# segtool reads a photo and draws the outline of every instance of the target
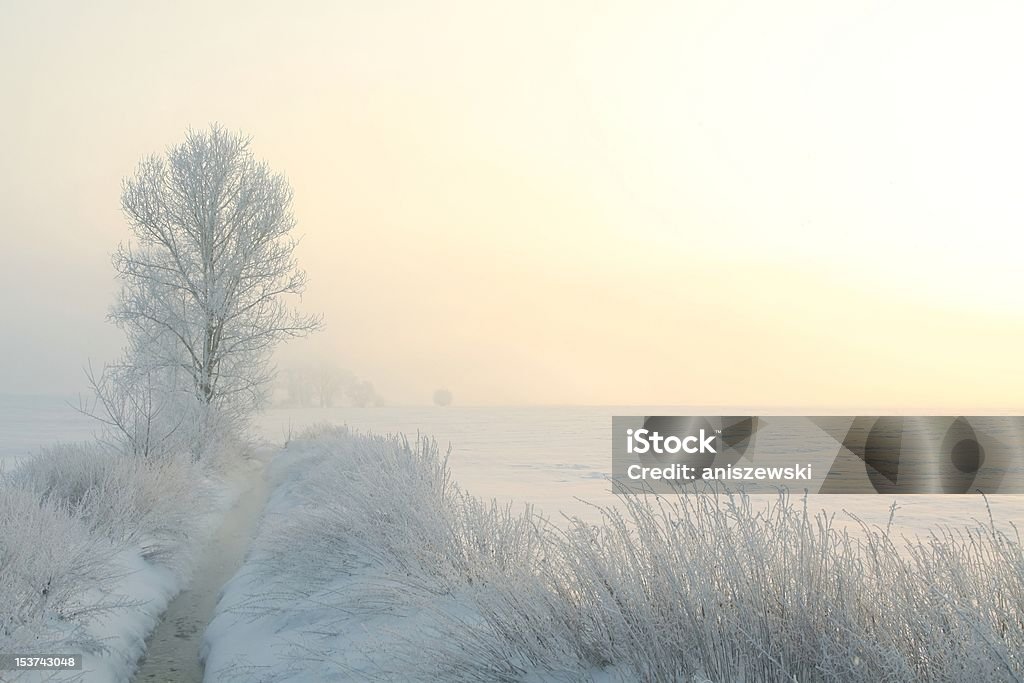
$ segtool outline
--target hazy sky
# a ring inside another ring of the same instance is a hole
[[[326,313],[326,332],[287,351],[282,364],[325,355],[371,379],[392,402],[427,402],[434,387],[449,386],[459,403],[743,403],[945,409],[955,413],[1024,408],[1024,267],[1024,90],[1024,6],[1016,2],[388,2],[43,2],[0,2],[0,199],[4,257],[0,277],[0,392],[64,392],[80,387],[82,365],[114,356],[122,337],[103,319],[116,287],[108,255],[128,233],[119,211],[120,182],[143,156],[180,140],[186,128],[216,121],[253,135],[255,152],[291,178],[302,241],[298,256],[311,278],[303,307]]]

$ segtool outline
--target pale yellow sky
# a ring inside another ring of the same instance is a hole
[[[762,404],[979,412],[1024,409],[1022,386],[1024,201],[1024,95],[1017,83],[1024,63],[1024,6],[1013,2],[362,2],[23,2],[0,3],[1,200],[5,268],[0,269],[0,392],[76,390],[84,362],[112,357],[120,337],[103,319],[115,288],[108,255],[128,231],[118,209],[120,181],[143,155],[178,141],[186,128],[216,121],[253,135],[255,151],[290,177],[302,241],[299,257],[312,280],[303,306],[326,313],[326,332],[283,353],[283,364],[324,355],[370,379],[393,402],[427,402],[434,387],[449,386],[460,403]]]

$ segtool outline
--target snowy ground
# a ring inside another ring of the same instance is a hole
[[[273,576],[263,562],[272,555],[274,550],[258,539],[251,556],[236,575],[225,584],[215,617],[204,634],[205,682],[236,681],[256,682],[292,668],[294,657],[309,658],[294,681],[332,680],[339,668],[367,672],[367,667],[379,671],[383,665],[377,660],[386,658],[387,644],[399,633],[407,634],[429,623],[429,611],[413,607],[408,610],[389,610],[349,617],[326,605],[318,606],[313,596],[301,605],[289,604],[302,590],[301,586],[282,603],[272,586],[279,580],[302,582],[304,577]],[[283,452],[272,462],[269,476],[273,489],[264,513],[265,525],[272,525],[275,519],[287,519],[302,506],[303,489],[316,472],[316,453],[292,449]],[[319,589],[325,593],[347,594],[359,590],[368,577],[357,572],[334,575]],[[317,650],[307,631],[324,628],[327,623],[335,634],[345,634],[334,639],[339,651],[334,654]],[[265,542],[267,528],[260,530]],[[317,664],[318,657],[328,660]],[[433,607],[441,607],[441,599]]]
[[[134,680],[183,683],[197,683],[203,679],[200,657],[200,643],[202,635],[213,615],[223,586],[241,566],[266,502],[267,487],[264,471],[265,464],[277,449],[265,446],[255,450],[252,459],[246,462],[235,481],[243,489],[201,552],[190,584],[170,602],[156,627],[147,639],[145,654],[140,661]]]
[[[169,570],[146,562],[138,553],[125,552],[113,559],[112,564],[123,568],[125,578],[117,584],[116,595],[133,604],[114,613],[97,618],[89,628],[89,632],[105,643],[108,651],[100,655],[85,653],[83,665],[83,681],[96,683],[128,680],[135,667],[135,663],[145,650],[145,638],[155,626],[170,600],[180,591],[183,585],[182,579]]]
[[[408,510],[404,501],[376,506],[374,492],[351,508],[367,524],[358,528],[365,533],[358,542],[356,527],[343,528],[335,515],[346,508],[354,488],[332,488],[346,463],[329,450],[335,444],[315,441],[291,444],[272,461],[268,475],[272,490],[256,540],[241,570],[226,584],[214,618],[204,636],[205,681],[209,683],[283,681],[425,680],[410,671],[417,666],[396,651],[396,645],[430,637],[441,613],[456,621],[477,619],[459,585],[434,574],[440,555],[411,561],[402,554],[417,544],[404,542],[392,545],[386,537],[393,530],[400,537],[407,533],[409,524],[391,524],[391,511]],[[337,508],[328,501],[334,490],[339,498]],[[377,534],[377,522],[390,526]],[[424,475],[423,470],[412,470],[410,476]],[[433,519],[422,507],[423,519]],[[361,491],[369,487],[351,483]],[[429,680],[446,680],[441,675]]]

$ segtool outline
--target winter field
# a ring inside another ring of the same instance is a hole
[[[606,478],[610,473],[611,416],[617,414],[687,414],[714,413],[722,408],[683,406],[458,407],[409,406],[364,408],[346,406],[334,408],[272,408],[261,413],[252,424],[252,440],[281,445],[292,435],[318,424],[345,425],[379,434],[400,433],[414,438],[418,432],[432,437],[444,448],[451,447],[449,465],[461,486],[481,497],[519,505],[529,503],[555,520],[563,513],[596,522],[599,516],[592,504],[615,504],[619,499],[611,493]],[[69,407],[74,397],[0,397],[0,425],[4,436],[0,441],[0,465],[8,468],[55,442],[88,440],[95,432],[95,423]],[[974,496],[821,496],[811,498],[812,506],[834,512],[848,511],[872,524],[888,524],[889,506],[895,501],[899,508],[893,527],[910,534],[925,532],[938,524],[957,525],[988,516],[984,500]],[[996,520],[1024,522],[1024,496],[997,496],[988,500]]]
[[[460,486],[478,496],[520,506],[529,503],[556,522],[564,513],[594,522],[601,517],[592,504],[615,505],[621,500],[611,493],[607,478],[611,472],[611,419],[613,415],[665,415],[724,414],[721,406],[616,406],[498,407],[394,407],[360,408],[346,406],[327,409],[272,409],[262,414],[254,426],[260,437],[272,442],[284,442],[290,429],[294,433],[318,424],[348,425],[356,429],[380,434],[399,433],[415,438],[418,432],[435,438],[443,450],[451,446],[449,465]],[[903,534],[924,533],[938,525],[958,525],[989,516],[983,499],[976,496],[943,496],[821,495],[810,498],[811,507],[837,513],[837,522],[857,531],[857,526],[844,510],[872,524],[888,525],[890,504],[896,502],[899,508],[892,526]],[[1011,521],[1024,522],[1024,496],[1001,496],[989,498],[995,518],[1005,524]],[[732,407],[729,414],[771,414],[764,409]],[[801,406],[779,414],[808,415],[815,409]],[[857,414],[852,410],[840,414]]]
[[[643,408],[350,408],[265,411],[252,426],[252,440],[287,445],[269,463],[270,498],[244,565],[227,583],[202,642],[206,681],[407,680],[784,680],[1018,680],[1023,674],[1018,652],[1024,648],[1024,557],[1010,523],[1024,519],[1021,496],[992,499],[993,530],[980,497],[902,497],[888,537],[890,497],[812,497],[807,518],[797,496],[789,507],[765,496],[749,501],[702,497],[663,501],[669,508],[634,506],[608,492],[610,415]],[[251,470],[246,448],[227,444],[224,457],[203,463],[130,461],[96,446],[54,447],[55,442],[89,438],[90,425],[59,399],[8,399],[2,404],[4,475],[0,539],[5,549],[0,591],[14,608],[7,618],[0,650],[87,652],[85,681],[129,680],[154,628],[168,677],[144,680],[199,680],[198,647],[166,648],[161,613],[170,605],[175,623],[193,607],[171,601],[192,580],[213,603],[233,568],[210,569],[209,553],[237,530],[217,531]],[[324,423],[407,434],[411,449],[395,440],[307,428]],[[972,530],[968,536],[942,536],[943,525]],[[441,452],[416,439],[417,432],[438,438]],[[203,633],[205,616],[188,627]],[[836,515],[816,518],[819,507]]]

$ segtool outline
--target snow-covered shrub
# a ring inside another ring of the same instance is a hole
[[[112,449],[146,459],[155,459],[190,454],[194,460],[222,465],[239,452],[238,444],[251,416],[240,408],[203,402],[195,394],[190,379],[175,366],[168,367],[154,364],[146,351],[135,349],[126,352],[120,361],[103,367],[100,371],[88,370],[92,398],[81,402],[79,410],[97,421],[100,426],[99,440]]]
[[[453,483],[446,461],[433,441],[422,437],[412,442],[397,436],[360,435],[343,428],[329,428],[298,438],[289,449],[302,452],[304,476],[286,492],[293,507],[288,514],[268,516],[256,547],[259,560],[271,582],[280,577],[282,585],[262,591],[256,609],[264,609],[279,593],[290,606],[299,590],[310,596],[341,574],[366,575],[360,590],[339,598],[348,610],[376,610],[405,607],[413,600],[449,593],[484,573],[496,572],[530,555],[537,536],[531,515],[514,514],[506,507],[484,503],[465,494]]]
[[[120,605],[117,600],[102,597],[120,578],[108,563],[113,545],[92,535],[86,522],[64,504],[51,500],[41,500],[35,491],[7,484],[0,488],[0,628],[0,652],[51,652],[61,650],[56,646],[72,642],[85,649],[98,650],[101,646],[84,631],[83,622],[86,617],[106,612]]]
[[[888,530],[863,526],[856,534],[786,495],[756,499],[717,491],[625,497],[615,507],[600,508],[601,524],[574,519],[563,527],[474,498],[458,489],[433,442],[361,435],[332,427],[300,437],[274,463],[281,481],[247,567],[249,599],[232,603],[249,620],[283,615],[266,633],[286,632],[292,646],[283,666],[260,668],[259,680],[298,680],[335,675],[404,680],[503,681],[539,680],[766,681],[1005,681],[1024,679],[1024,550],[1019,537],[1001,533],[991,521],[957,531],[940,530],[921,540],[895,539]],[[380,621],[387,614],[387,657],[365,657],[366,644],[353,647],[352,634]],[[253,672],[237,670],[243,681]]]
[[[345,428],[330,427],[311,430],[293,440],[271,465],[271,481],[277,484],[243,574],[235,582],[247,586],[227,609],[247,621],[276,617],[288,623],[311,623],[322,633],[353,631],[345,622],[356,614],[369,621],[457,604],[461,593],[474,584],[485,585],[517,565],[534,566],[539,560],[542,539],[531,513],[514,513],[507,507],[480,501],[460,491],[451,478],[446,459],[432,440],[358,434]],[[216,673],[224,680],[272,680],[276,674],[253,669],[251,663],[240,662]],[[295,652],[305,662],[319,658],[348,657],[327,641],[319,652],[312,641],[322,640],[317,635]],[[224,667],[224,662],[215,654],[213,667]],[[335,662],[343,670],[349,665]]]
[[[190,553],[210,505],[211,489],[203,469],[187,457],[141,458],[120,453],[100,444],[62,444],[44,450],[8,476],[13,486],[34,492],[39,501],[63,507],[89,528],[90,533],[106,538],[119,547],[138,547],[144,559],[183,574],[191,562]]]
[[[102,443],[61,444],[44,450],[9,473],[0,475],[0,652],[64,652],[85,654],[86,671],[79,672],[89,680],[126,680],[144,647],[144,638],[169,599],[182,587],[192,566],[192,556],[207,536],[213,506],[220,495],[217,478],[206,462],[197,462],[187,453],[177,456],[141,457]],[[53,680],[77,680],[76,674],[55,673]],[[51,680],[45,676],[31,680]]]
[[[688,493],[672,497],[624,498],[625,509],[602,508],[603,524],[592,526],[576,519],[567,530],[550,532],[551,552],[539,572],[515,576],[473,592],[472,605],[482,619],[443,622],[418,648],[432,649],[433,674],[452,680],[518,680],[528,674],[555,677],[564,672],[601,673],[624,680],[690,680],[995,681],[1020,679],[1024,672],[1024,555],[1019,539],[1002,534],[991,524],[960,532],[941,531],[924,539],[898,543],[884,530],[865,527],[857,540],[833,526],[832,517],[811,514],[784,495],[765,507],[742,495]]]
[[[246,435],[249,424],[248,417],[223,412],[208,406],[196,414],[197,425],[194,429],[187,450],[193,458],[209,471],[215,473],[222,473],[236,466],[249,453],[251,444]]]

